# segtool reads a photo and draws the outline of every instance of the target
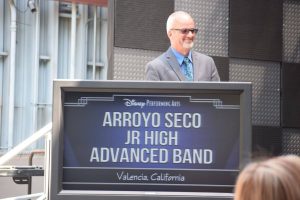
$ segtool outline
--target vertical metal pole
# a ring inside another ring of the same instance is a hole
[[[51,150],[52,136],[52,132],[49,132],[45,137],[45,159],[44,164],[44,193],[47,199],[51,199],[49,197],[50,193],[51,177],[50,171],[51,161]]]
[[[8,136],[7,143],[8,149],[11,149],[13,145],[13,140],[14,120],[14,107],[15,87],[15,69],[16,49],[16,34],[17,28],[16,17],[17,19],[16,9],[15,5],[14,0],[10,0],[9,3],[10,3],[11,17],[11,47],[9,56],[10,58],[9,76],[8,101],[8,108],[7,115],[8,121],[7,138]]]
[[[39,61],[40,50],[39,45],[40,47],[40,6],[39,1],[36,1],[36,6],[37,8],[35,14],[35,41],[34,46],[35,44],[34,51],[34,64],[32,72],[32,107],[33,105],[32,114],[32,133],[34,133],[37,129],[37,114],[38,94],[38,83],[40,60]]]
[[[69,77],[70,79],[74,79],[75,77],[75,65],[76,47],[76,24],[77,12],[76,3],[72,3],[72,10],[71,27],[71,36],[70,59],[70,66]]]
[[[94,33],[93,37],[94,35],[93,42],[93,80],[97,79],[96,78],[96,53],[97,49],[96,49],[97,33],[97,6],[94,6]]]
[[[51,69],[52,73],[50,77],[50,80],[56,79],[58,76],[58,46],[59,24],[59,2],[55,1],[47,1],[48,7],[48,13],[47,13],[49,17],[47,23],[49,28],[47,33],[49,38],[49,41],[52,41],[47,43],[49,48],[48,48],[50,60],[49,61],[49,66],[51,66]],[[52,84],[50,84],[49,90],[53,91],[52,90]],[[51,98],[47,100],[52,103],[52,98]]]

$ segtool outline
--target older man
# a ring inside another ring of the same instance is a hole
[[[192,17],[187,13],[182,11],[178,11],[171,14],[168,19],[166,24],[167,34],[171,43],[171,47],[164,53],[155,59],[149,62],[146,66],[146,80],[159,81],[221,81],[216,67],[214,62],[212,58],[208,56],[192,50],[194,44],[194,40],[196,35],[198,31],[195,27],[195,23]]]

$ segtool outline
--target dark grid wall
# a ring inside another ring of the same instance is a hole
[[[116,80],[144,80],[145,64],[155,58],[168,48],[168,40],[166,40],[165,22],[168,15],[173,11],[182,10],[191,14],[195,20],[199,29],[195,46],[195,50],[213,57],[218,68],[222,81],[242,81],[253,82],[252,104],[253,144],[253,155],[275,155],[292,153],[300,155],[300,1],[295,0],[170,0],[114,0],[114,6],[110,11],[114,13],[114,36],[112,52],[113,56],[111,77]]]

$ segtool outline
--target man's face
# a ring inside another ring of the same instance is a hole
[[[171,46],[179,52],[185,55],[188,53],[193,46],[196,33],[188,30],[192,30],[195,29],[195,24],[192,18],[191,18],[187,16],[183,16],[175,21],[173,25],[171,30],[168,32],[168,36],[170,40],[171,44]]]

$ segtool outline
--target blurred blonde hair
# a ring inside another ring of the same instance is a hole
[[[286,156],[281,156],[273,158],[263,161],[252,163],[245,167],[242,171],[238,177],[236,184],[235,192],[235,196],[234,200],[300,200],[300,157],[293,155],[288,155]]]

